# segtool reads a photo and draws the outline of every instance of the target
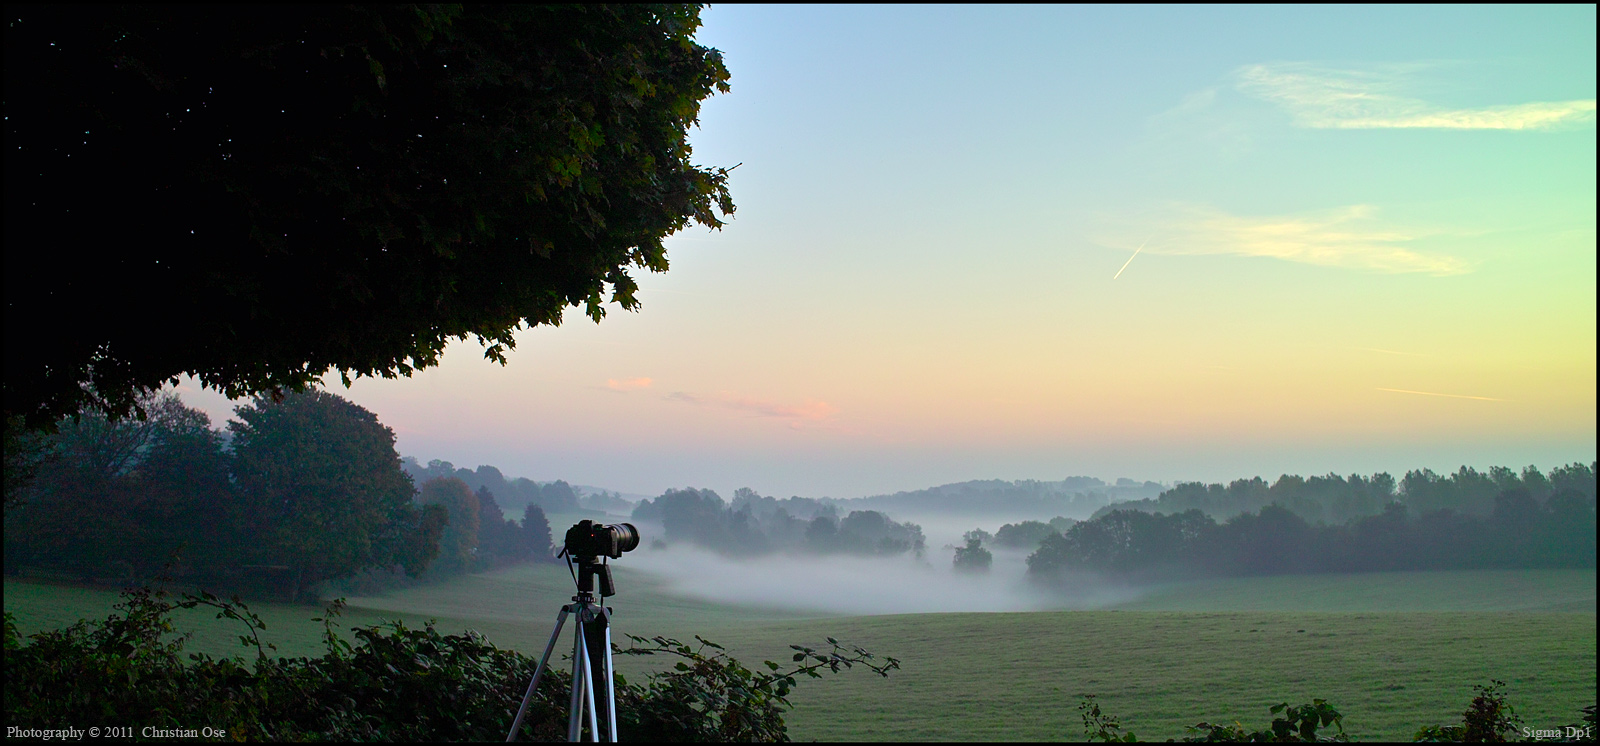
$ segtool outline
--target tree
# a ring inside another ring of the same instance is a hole
[[[113,421],[92,410],[63,420],[52,435],[31,434],[38,466],[28,487],[19,490],[6,516],[6,553],[8,560],[34,562],[72,569],[91,577],[111,574],[133,578],[156,570],[180,551],[185,562],[215,563],[223,560],[229,547],[238,547],[238,515],[220,438],[203,412],[184,406],[174,393],[140,397],[146,418]]]
[[[32,483],[36,474],[53,460],[52,441],[46,433],[26,428],[23,416],[6,414],[3,433],[3,481],[4,509],[9,513],[12,507],[21,504],[25,497],[26,488]]]
[[[481,567],[492,567],[507,563],[527,559],[518,555],[520,530],[514,522],[507,519],[494,494],[486,486],[480,486],[474,493],[478,506],[479,532],[479,562]],[[490,466],[480,466],[477,473],[482,474],[487,470],[493,470],[497,477],[499,471]],[[505,484],[503,478],[499,482]]]
[[[440,542],[440,551],[433,568],[442,573],[463,573],[475,569],[480,543],[480,506],[477,498],[464,482],[452,476],[430,480],[421,486],[419,502],[424,505],[441,505],[448,512],[448,522],[444,529]]]
[[[212,428],[208,414],[181,404],[174,393],[162,394],[151,418],[159,427],[123,490],[140,509],[122,515],[130,530],[137,523],[141,542],[135,555],[142,555],[145,571],[154,572],[177,555],[184,567],[206,573],[222,566],[235,564],[247,539],[243,532],[245,515],[231,476],[233,462],[223,446],[221,433]],[[137,421],[124,421],[125,425],[134,426]]]
[[[525,507],[521,530],[523,551],[526,555],[531,554],[533,561],[556,561],[552,549],[552,532],[547,518],[543,510],[538,505],[530,503]]]
[[[840,550],[856,553],[890,555],[911,552],[920,559],[925,551],[925,539],[918,525],[910,523],[897,523],[881,512],[873,510],[852,511],[839,521],[837,539]]]
[[[562,480],[556,480],[555,482],[538,487],[540,506],[554,512],[575,512],[581,509],[578,500],[577,494],[568,483]]]
[[[804,534],[807,548],[812,552],[825,553],[837,550],[839,543],[838,528],[832,516],[817,516],[807,526]]]
[[[993,555],[981,546],[981,540],[975,536],[970,536],[966,541],[966,546],[956,548],[953,560],[953,568],[958,571],[969,572],[988,572],[992,564]]]
[[[87,406],[119,417],[136,410],[137,397],[187,373],[231,396],[303,390],[326,373],[394,377],[436,364],[448,341],[475,336],[501,364],[522,325],[558,324],[569,305],[600,321],[607,298],[629,311],[638,307],[633,269],[667,270],[663,239],[695,222],[716,229],[733,210],[725,169],[695,167],[686,137],[704,99],[729,87],[720,52],[694,44],[698,5],[118,6],[79,8],[38,5],[11,9],[6,32],[5,413],[40,429]]]
[[[1056,529],[1048,523],[1037,521],[1022,521],[1016,524],[1006,524],[1001,526],[994,538],[995,543],[1005,546],[1016,548],[1036,549],[1041,541],[1048,536],[1057,533]]]
[[[1231,564],[1231,571],[1244,575],[1307,571],[1314,555],[1316,532],[1302,517],[1274,502],[1254,514],[1241,514],[1231,519],[1211,535],[1218,549],[1216,561]]]
[[[235,458],[235,476],[249,503],[250,532],[261,544],[257,551],[260,564],[291,568],[293,596],[318,581],[346,576],[369,567],[387,568],[400,563],[413,575],[425,566],[430,547],[414,538],[426,529],[421,512],[412,504],[415,490],[409,477],[401,470],[392,430],[380,424],[373,413],[333,394],[316,390],[285,396],[280,402],[262,397],[235,409],[237,420],[228,422]]]
[[[682,490],[670,489],[654,500],[652,506],[641,505],[643,513],[636,511],[635,516],[650,521],[651,507],[656,510],[666,538],[673,541],[689,541],[711,549],[720,549],[729,546],[729,532],[725,515],[727,506],[719,495],[711,489],[697,490],[691,487]]]

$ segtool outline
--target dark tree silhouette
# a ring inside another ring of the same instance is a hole
[[[552,531],[545,513],[537,504],[530,504],[525,507],[523,520],[521,524],[522,546],[521,552],[538,562],[555,562],[552,541]]]
[[[953,568],[958,571],[969,572],[988,572],[992,565],[993,558],[992,554],[981,546],[981,540],[977,537],[966,538],[965,546],[956,548],[953,559]]]
[[[568,306],[581,306],[598,322],[608,301],[636,309],[634,269],[667,270],[663,239],[693,222],[716,228],[733,209],[725,170],[693,166],[686,136],[705,97],[729,87],[719,52],[692,43],[700,19],[697,5],[330,5],[289,6],[21,6],[10,8],[5,39],[5,413],[42,429],[87,405],[120,417],[135,409],[137,395],[188,374],[233,397],[303,388],[327,373],[394,377],[436,364],[448,340],[476,337],[499,362],[521,326],[559,323]]]

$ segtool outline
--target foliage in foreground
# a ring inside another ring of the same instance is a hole
[[[333,624],[343,602],[335,602],[323,619],[327,653],[318,658],[272,658],[273,646],[259,638],[266,625],[245,604],[205,594],[171,602],[163,590],[130,589],[110,617],[22,638],[8,612],[4,630],[4,716],[7,727],[50,729],[62,723],[123,722],[164,729],[212,728],[211,737],[254,740],[443,741],[504,739],[537,661],[514,651],[500,650],[476,633],[443,635],[430,624],[414,630],[397,621],[354,630],[355,643],[339,638]],[[638,638],[620,654],[679,656],[674,669],[650,676],[647,684],[633,684],[616,675],[619,736],[634,741],[788,741],[783,716],[799,677],[815,677],[860,665],[884,677],[900,665],[894,657],[880,660],[861,648],[847,648],[829,637],[830,652],[795,645],[791,667],[767,661],[765,671],[750,671],[712,642],[697,638],[697,647],[660,637]],[[169,614],[174,608],[214,608],[219,618],[240,620],[250,632],[239,639],[255,653],[255,661],[181,653],[187,635],[174,637]],[[571,676],[551,661],[519,735],[522,740],[564,740]]]
[[[1546,730],[1526,729],[1503,692],[1506,683],[1496,680],[1489,684],[1474,686],[1477,693],[1465,712],[1461,725],[1434,725],[1421,727],[1413,737],[1412,742],[1503,742],[1526,741],[1561,742],[1593,741],[1597,725],[1595,704],[1584,708],[1581,722]],[[1292,707],[1285,701],[1268,708],[1275,717],[1267,729],[1251,730],[1238,722],[1223,724],[1201,722],[1186,728],[1188,736],[1167,741],[1202,743],[1239,742],[1350,742],[1343,728],[1343,716],[1323,699],[1315,699],[1310,703]],[[1139,742],[1134,733],[1123,731],[1119,717],[1103,712],[1095,694],[1082,696],[1079,709],[1086,739],[1092,742]],[[1330,726],[1335,730],[1330,734],[1325,730]]]

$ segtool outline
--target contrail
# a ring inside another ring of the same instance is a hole
[[[1354,349],[1363,350],[1395,355],[1432,357],[1434,356],[1422,353],[1407,352],[1376,348],[1351,348]]]
[[[1149,239],[1147,237],[1146,241],[1141,244],[1114,276],[1113,280],[1117,279],[1131,262],[1134,257],[1136,257],[1140,250],[1142,250],[1143,246],[1147,244]]]
[[[1377,388],[1376,390],[1391,392],[1455,398],[1489,401],[1507,401],[1502,399],[1478,396],[1460,395],[1430,392],[1384,388]]]

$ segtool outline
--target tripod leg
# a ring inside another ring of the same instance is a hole
[[[590,605],[577,612],[577,623],[583,627],[585,642],[590,668],[590,688],[594,694],[598,724],[597,733],[613,736],[608,740],[615,741],[614,706],[615,702],[610,653],[610,639],[609,612],[602,606]],[[603,736],[597,734],[596,739],[600,740]]]
[[[597,712],[595,700],[596,692],[592,682],[594,674],[594,662],[585,648],[583,663],[585,681],[586,685],[584,689],[588,715],[588,721],[592,740],[597,742],[601,740],[600,732],[597,721]],[[579,624],[575,628],[582,629],[583,625]]]
[[[608,703],[608,728],[611,743],[618,743],[617,722],[617,711],[616,706],[613,661],[612,657],[610,628],[608,624],[605,631],[605,646],[604,659],[606,690],[606,695]]]
[[[545,650],[539,662],[507,737],[507,742],[515,741],[540,679],[570,611],[570,607],[564,606],[558,616],[555,627]]]
[[[584,693],[588,685],[587,676],[586,653],[583,637],[583,628],[581,624],[575,624],[575,646],[573,660],[573,682],[569,706],[569,725],[568,742],[576,742],[580,741],[584,698]]]

